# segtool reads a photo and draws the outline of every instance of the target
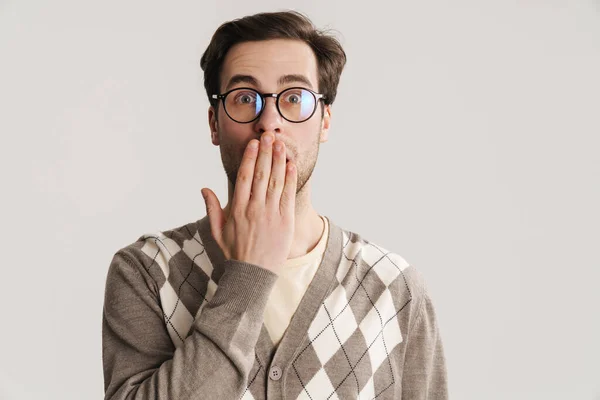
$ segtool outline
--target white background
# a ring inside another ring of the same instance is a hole
[[[206,101],[199,60],[215,29],[224,21],[257,12],[294,8],[307,14],[319,28],[334,28],[349,57],[334,104],[330,141],[322,145],[313,180],[314,208],[341,226],[403,256],[424,273],[434,299],[446,349],[452,399],[600,399],[600,261],[600,4],[592,1],[431,0],[427,1],[188,1],[168,2],[130,1],[0,1],[0,144],[2,272],[0,298],[3,313],[0,334],[0,399],[102,399],[101,318],[106,272],[114,253],[147,232],[170,229],[201,218],[206,213],[199,189],[210,186],[225,203],[226,181],[217,147],[210,144]]]

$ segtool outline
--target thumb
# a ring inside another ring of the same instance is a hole
[[[209,219],[210,223],[211,231],[216,241],[220,243],[220,238],[223,227],[225,222],[224,219],[224,214],[222,209],[218,198],[211,189],[205,188],[201,190],[205,203],[207,215]]]

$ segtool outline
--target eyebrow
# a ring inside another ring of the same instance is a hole
[[[241,83],[246,83],[256,87],[260,86],[259,81],[254,77],[250,75],[237,74],[232,76],[227,85],[224,91],[227,91],[236,84]],[[288,74],[280,77],[278,81],[278,85],[283,85],[291,83],[301,83],[307,85],[311,90],[313,87],[310,81],[306,76],[299,74]]]

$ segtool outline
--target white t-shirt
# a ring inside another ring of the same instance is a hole
[[[323,233],[317,245],[308,253],[302,256],[287,260],[284,267],[281,271],[269,298],[264,314],[264,324],[275,346],[278,345],[311,281],[313,278],[321,262],[326,246],[329,231],[328,220],[320,216],[324,223]]]

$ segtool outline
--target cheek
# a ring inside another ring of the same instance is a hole
[[[246,139],[253,136],[251,124],[239,124],[231,120],[225,116],[225,118],[219,120],[219,133],[222,141],[231,143],[244,142],[250,139]]]
[[[299,157],[298,161],[302,162],[301,160],[305,158],[313,158],[318,148],[320,141],[320,135],[321,129],[320,119],[314,122],[310,119],[310,125],[307,120],[307,125],[300,131],[294,133],[294,149],[295,155]]]

